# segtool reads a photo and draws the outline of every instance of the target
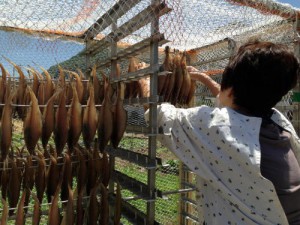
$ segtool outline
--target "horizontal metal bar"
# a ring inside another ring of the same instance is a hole
[[[173,194],[179,194],[191,192],[196,190],[196,188],[186,188],[188,189],[183,189],[168,191],[163,191],[157,190],[157,196],[161,198],[165,198],[165,196]]]
[[[197,206],[197,202],[194,200],[186,197],[182,197],[181,200],[182,202],[190,204],[194,206]]]
[[[118,52],[116,56],[115,55],[113,59],[111,58],[109,58],[103,61],[96,63],[97,69],[100,68],[110,65],[112,60],[119,60],[118,62],[124,61],[125,60],[129,58],[139,54],[143,52],[148,48],[149,48],[151,42],[154,41],[158,41],[160,46],[168,42],[167,39],[166,41],[163,34],[157,34],[133,45],[123,50]]]
[[[149,134],[150,130],[149,127],[147,127],[136,125],[127,125],[126,130],[127,133],[131,133],[144,134]]]
[[[107,149],[108,153],[113,156],[116,157],[126,160],[130,162],[146,168],[151,167],[151,168],[156,166],[157,164],[161,165],[162,164],[162,160],[160,158],[152,159],[148,159],[150,158],[146,155],[128,150],[123,148],[119,148],[115,149],[113,147],[109,146]]]
[[[82,204],[83,204],[85,208],[88,203],[90,198],[90,196],[83,196],[82,200]],[[40,203],[40,207],[42,208],[45,207],[49,207],[53,204],[50,202],[51,203],[46,202],[48,203]],[[33,216],[32,211],[33,210],[28,210],[28,212],[24,215],[26,219]],[[34,204],[29,204],[29,205],[22,207],[25,209],[32,209],[34,208]],[[49,210],[43,210],[42,212],[41,210],[41,215],[49,215]],[[12,220],[16,219],[16,214],[9,216],[8,220]],[[59,200],[58,202],[61,204],[67,204],[68,202],[68,200],[64,200],[64,201]],[[12,210],[16,213],[18,206],[14,208],[8,208],[9,211],[13,211]],[[74,198],[73,200],[73,204],[75,203],[76,205],[77,201],[77,198]],[[61,206],[59,209],[61,213],[62,213],[64,209]],[[0,215],[2,214],[3,210],[4,209],[0,208]]]
[[[143,212],[138,209],[129,203],[125,201],[122,201],[122,215],[129,220],[132,224],[141,225],[146,225],[147,223],[147,215]],[[154,220],[154,225],[159,225],[159,223],[155,221]]]
[[[181,185],[185,186],[183,187],[188,187],[192,189],[196,190],[196,186],[193,184],[183,181],[182,180]]]
[[[113,170],[112,173],[111,179],[116,182],[118,181],[122,187],[127,189],[134,193],[135,194],[141,197],[141,199],[149,200],[150,199],[154,199],[155,196],[148,196],[150,195],[150,191],[148,186],[145,184],[139,181],[120,172]]]
[[[142,0],[119,0],[116,4],[103,15],[91,26],[87,29],[81,37],[81,38],[90,39],[94,38],[94,37],[110,25],[119,18],[125,14],[138,3]]]
[[[15,104],[11,103],[10,105],[13,107],[31,107],[31,105],[29,104]],[[47,107],[47,105],[38,105],[38,107],[43,108]],[[102,106],[102,104],[101,104],[97,105],[94,106],[97,108]],[[81,108],[85,108],[88,106],[86,105],[81,105]],[[58,108],[60,106],[58,105],[53,105],[54,108]],[[66,108],[70,108],[72,106],[70,105],[65,105]],[[5,106],[5,103],[0,103],[0,106]]]
[[[104,49],[108,47],[112,41],[117,42],[124,38],[128,35],[131,34],[152,21],[153,17],[156,15],[155,11],[158,11],[158,16],[161,16],[165,14],[170,11],[171,11],[171,9],[167,7],[166,3],[161,3],[157,4],[154,4],[149,6],[134,17],[127,22],[122,25],[114,31],[107,35],[107,36],[96,43],[89,46],[88,46],[84,52],[85,54],[89,54],[93,55]]]
[[[185,216],[185,219],[191,220],[195,223],[198,223],[199,222],[197,217],[186,212],[183,212],[181,213],[184,218]]]
[[[110,83],[121,82],[127,82],[132,80],[136,80],[140,79],[140,78],[154,73],[158,71],[158,65],[157,67],[153,67],[149,66],[149,67],[139,70],[125,74],[124,74],[120,77],[119,78],[115,78],[111,79]]]
[[[184,172],[189,172],[193,173],[188,167],[186,164],[182,164],[182,170],[184,170]]]
[[[0,162],[0,171],[7,170],[11,170],[11,163],[12,162],[8,161],[8,167],[4,168],[4,161]],[[71,164],[74,165],[80,163],[80,162],[77,156],[76,155],[72,155],[71,158]],[[58,156],[57,159],[57,165],[60,166],[64,165],[64,157],[60,156]],[[28,168],[38,168],[38,162],[33,156],[32,161],[33,165]],[[26,160],[29,155],[24,155],[20,157],[21,156],[16,157],[15,155],[12,157],[21,160]],[[50,158],[45,158],[46,166],[47,167],[49,167],[51,164]],[[86,162],[100,160],[102,159],[89,159],[89,158],[84,161]],[[21,166],[16,168],[22,170],[24,169],[24,164]],[[87,154],[83,154],[83,155],[86,159],[87,155]]]

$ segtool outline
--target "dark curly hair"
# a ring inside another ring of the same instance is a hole
[[[221,90],[224,90],[232,86],[234,98],[233,101],[237,106],[245,109],[254,115],[261,116],[268,114],[270,111],[282,98],[290,90],[296,86],[299,73],[299,61],[292,52],[288,50],[287,46],[270,42],[264,42],[256,40],[248,42],[240,47],[235,55],[230,59],[228,64],[223,73],[221,84]]]

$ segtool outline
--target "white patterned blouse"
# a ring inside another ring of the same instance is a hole
[[[259,135],[261,122],[261,118],[255,117],[250,117],[240,114],[229,108],[212,108],[207,106],[203,106],[186,109],[176,108],[172,104],[162,103],[158,108],[158,128],[163,134],[158,134],[158,139],[166,146],[196,174],[197,186],[197,200],[200,224],[204,222],[209,225],[222,225],[226,224],[249,225],[257,224],[266,225],[287,225],[288,222],[273,185],[272,182],[263,177],[260,172],[260,162],[261,156],[259,140]],[[278,111],[274,110],[272,120],[279,125],[291,133],[293,137],[293,147],[298,163],[300,163],[300,141],[291,123]],[[148,110],[145,114],[146,121],[148,121],[149,115]]]

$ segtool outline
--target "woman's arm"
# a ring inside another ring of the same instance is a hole
[[[208,88],[211,92],[214,97],[215,97],[219,94],[220,90],[220,84],[215,81],[208,75],[204,73],[202,73],[193,67],[192,66],[188,66],[187,69],[190,74],[191,79],[196,81],[200,81],[202,83],[206,86],[208,87]]]

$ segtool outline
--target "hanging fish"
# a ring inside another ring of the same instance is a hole
[[[74,203],[73,205],[74,198],[72,189],[69,184],[68,189],[68,194],[69,192],[68,201],[66,207],[65,207],[62,221],[60,225],[73,225],[74,223]]]
[[[76,148],[76,152],[79,163],[79,165],[77,173],[77,185],[78,193],[79,193],[84,190],[85,186],[86,188],[87,177],[87,173],[86,160],[85,156],[80,150]]]
[[[37,196],[36,195],[32,193],[32,194],[34,201],[33,215],[32,218],[32,225],[39,225],[40,223],[41,216],[41,212],[40,201],[39,201]]]
[[[96,177],[99,179],[100,176],[102,171],[103,166],[102,164],[102,160],[100,154],[99,147],[99,143],[100,142],[96,141],[94,146],[93,153],[92,152],[93,156],[93,157],[95,164]]]
[[[44,194],[46,187],[46,163],[44,155],[39,151],[36,153],[38,153],[36,157],[37,163],[38,164],[35,173],[35,185],[37,197],[39,202],[42,202]]]
[[[97,177],[95,165],[95,159],[93,159],[93,155],[91,151],[87,151],[87,170],[89,171],[87,175],[86,191],[87,195],[90,195],[90,192],[91,190],[95,185],[98,177]],[[94,150],[95,149],[91,150],[94,151]]]
[[[178,98],[179,103],[180,103],[183,105],[185,105],[187,101],[189,95],[191,84],[191,78],[189,73],[187,70],[186,53],[186,51],[184,51],[182,55],[181,62],[181,68],[183,77],[182,86],[180,90],[180,92]]]
[[[84,105],[84,103],[85,105],[88,99],[88,82],[84,82],[87,80],[84,81],[85,76],[84,76],[83,72],[79,69],[77,69],[78,73],[79,76],[82,81],[83,87],[83,93],[82,100],[79,102]],[[101,94],[101,91],[100,92]]]
[[[59,202],[59,196],[61,188],[62,182],[62,176],[60,176],[59,179],[59,181],[53,197],[52,198],[49,210],[48,219],[48,224],[51,225],[59,225],[61,221],[61,217],[59,209],[58,200]]]
[[[14,91],[14,88],[12,86],[12,82],[10,78],[8,78],[6,84],[5,94],[4,96],[3,103],[5,104],[7,101],[12,92],[13,89]],[[6,75],[9,77],[9,74]]]
[[[2,199],[6,200],[7,196],[8,183],[10,175],[10,170],[8,168],[8,158],[6,158],[3,162],[2,172],[1,177],[1,191]]]
[[[63,69],[60,65],[58,66],[59,74],[58,80],[56,88],[59,89],[65,89],[66,83],[65,78],[65,74]]]
[[[30,92],[29,92],[28,88],[30,88],[30,86],[27,86],[24,94],[23,100],[23,104],[25,105],[29,105],[31,100]],[[24,107],[23,106],[24,110],[23,108],[24,114],[24,118],[26,117],[28,109]]]
[[[72,164],[69,153],[67,151],[64,155],[64,169],[62,185],[61,190],[61,200],[64,201],[68,200],[69,194],[69,187],[72,187]]]
[[[120,225],[121,213],[122,203],[121,190],[119,182],[117,182],[116,193],[115,202],[115,206],[114,210],[115,208],[114,217],[114,225]]]
[[[124,94],[124,84],[122,83],[118,83],[117,96],[117,98],[113,113],[113,130],[110,141],[111,141],[113,147],[116,148],[117,148],[123,136],[126,129],[127,123],[127,112],[124,108],[123,106]]]
[[[76,145],[80,137],[82,129],[82,107],[79,100],[76,89],[74,85],[72,85],[73,93],[73,97],[70,108],[68,110],[68,117],[70,121],[69,124],[68,139],[67,141],[69,149],[69,152],[72,153],[73,151],[74,146]]]
[[[29,191],[30,191],[33,189],[35,176],[35,172],[33,166],[33,156],[29,155],[28,155],[26,160],[25,163],[25,167],[23,177],[23,192],[25,188],[26,189]],[[24,203],[25,206],[28,206],[29,202],[29,194],[27,194]],[[26,207],[25,211],[26,213],[28,209]]]
[[[20,168],[17,168],[17,165],[16,160],[18,159],[11,158],[10,161],[10,174],[8,184],[8,191],[7,189],[8,200],[10,208],[16,208],[17,205],[19,200],[19,197],[21,189],[21,182],[22,176]],[[10,210],[10,213],[8,214],[12,215],[14,212],[14,210]]]
[[[144,77],[140,79],[139,80],[140,96],[141,98],[150,97],[150,77]],[[148,109],[149,108],[149,104],[144,104],[144,109]]]
[[[70,74],[72,76],[75,81],[75,86],[79,102],[82,103],[84,96],[84,85],[83,85],[81,76],[76,73],[71,71]]]
[[[194,99],[195,93],[197,86],[196,82],[195,80],[191,80],[191,83],[189,92],[188,96],[186,100],[186,103],[187,107],[193,107],[194,105]]]
[[[17,89],[15,101],[14,103],[15,103],[19,105],[24,105],[24,99],[25,93],[27,86],[26,79],[25,81],[25,76],[21,68],[10,60],[4,57],[10,64],[12,64],[17,71],[19,75],[19,83]],[[25,115],[25,111],[24,107],[16,107],[16,110],[19,117],[20,118],[23,120]]]
[[[27,68],[28,71],[31,75],[32,73],[32,84],[31,88],[36,97],[38,97],[38,95],[39,85],[40,85],[38,72],[33,68]]]
[[[118,83],[112,83],[111,86],[109,95],[112,102],[115,102],[117,97],[117,93],[116,88],[117,90]],[[114,79],[116,78],[120,78],[121,74],[121,71],[120,64],[116,64],[115,68],[115,72],[114,73],[112,69],[109,77]],[[104,95],[104,85],[102,82],[102,90],[103,88],[102,92],[103,96],[101,97],[103,97],[101,102],[103,101]],[[125,92],[125,88],[124,86],[124,93]],[[123,95],[124,97],[125,93],[123,94]]]
[[[43,104],[44,104],[50,99],[54,92],[54,86],[51,76],[47,70],[42,67],[41,68],[43,72],[44,72],[46,81],[45,81],[43,89],[44,96],[44,100]]]
[[[53,195],[54,195],[56,190],[58,186],[59,180],[60,169],[57,163],[57,155],[55,152],[53,156],[50,154],[50,166],[48,167],[46,179],[47,181],[47,185],[46,192],[48,203],[50,203]]]
[[[111,87],[109,81],[103,73],[104,86],[105,96],[101,107],[99,111],[98,135],[99,147],[100,151],[103,152],[108,144],[111,138],[113,130],[113,118],[112,105],[111,101],[109,97],[110,89]]]
[[[85,211],[83,207],[83,194],[84,190],[83,189],[79,192],[78,193],[77,199],[76,212],[76,225],[80,225],[84,224],[84,219]]]
[[[65,146],[67,142],[69,126],[68,111],[66,105],[66,98],[64,89],[63,88],[60,92],[59,97],[59,103],[58,107],[56,111],[55,117],[54,136],[54,140],[56,148],[57,154],[60,156],[62,153]]]
[[[111,77],[113,77],[120,78],[121,74],[121,68],[119,63],[117,63],[116,66],[116,73],[114,76],[112,73]]]
[[[100,82],[97,76],[96,69],[97,68],[96,64],[95,64],[92,69],[91,73],[91,77],[94,91],[94,100],[96,105],[100,104],[101,103],[100,96],[101,87],[100,86]]]
[[[37,95],[38,102],[40,106],[40,110],[42,114],[44,111],[44,107],[41,106],[46,104],[45,97],[45,83],[41,82],[39,86],[38,92]]]
[[[99,224],[104,225],[108,225],[109,223],[109,209],[108,196],[108,192],[106,187],[101,183],[100,185],[101,195],[101,200],[100,215]]]
[[[45,108],[43,112],[42,119],[42,125],[43,123],[42,130],[42,134],[41,136],[43,148],[46,149],[46,147],[54,129],[55,125],[55,116],[54,103],[55,99],[57,96],[55,93],[48,101]]]
[[[82,133],[83,140],[86,147],[86,148],[90,149],[91,145],[91,144],[94,140],[95,135],[97,130],[98,118],[96,106],[95,107],[94,89],[93,85],[90,85],[89,87],[89,91],[90,95],[88,100],[86,108],[83,111]]]
[[[73,97],[73,92],[71,82],[67,82],[65,87],[66,97],[66,105],[70,105]]]
[[[178,69],[177,70],[178,64],[177,62],[179,59],[178,55],[175,55],[173,59],[173,69],[172,73],[167,75],[167,81],[165,81],[165,87],[164,85],[165,92],[163,93],[164,97],[164,101],[168,102],[172,100],[175,83],[176,74]]]
[[[5,199],[2,198],[2,210],[1,221],[0,219],[1,223],[0,224],[3,225],[7,225],[8,217],[9,217],[8,213],[9,209],[7,202],[6,203]]]
[[[137,88],[138,88],[137,93],[139,94],[137,94],[139,98],[150,97],[150,78],[148,75],[147,77],[143,77],[138,80],[138,83]],[[144,62],[140,62],[138,65],[138,70],[143,69],[144,69],[149,66]]]
[[[173,105],[176,105],[180,96],[179,95],[182,87],[183,79],[183,75],[181,65],[181,59],[179,53],[175,56],[175,59],[174,64],[176,65],[175,68],[175,79],[174,86],[173,90],[172,97],[170,100]]]
[[[137,97],[138,83],[138,81],[131,81],[127,83],[126,82],[125,94],[125,98],[133,98]],[[129,59],[128,72],[129,73],[130,73],[134,72],[138,70],[138,64],[136,58],[132,57]]]
[[[2,104],[3,102],[5,93],[6,85],[5,86],[6,82],[7,72],[3,65],[0,62],[1,73],[2,75],[0,79],[0,100]]]
[[[167,46],[165,48],[165,57],[164,61],[159,70],[162,72],[172,72],[172,62],[173,62],[172,58],[170,54],[170,48],[171,47]],[[160,75],[162,76],[158,76],[158,94],[161,95],[164,93],[164,89],[167,87],[168,83],[168,75]]]
[[[88,209],[88,224],[91,225],[97,225],[98,220],[100,212],[100,208],[99,203],[97,199],[97,191],[99,187],[99,186],[98,182],[92,189],[89,196]]]
[[[30,95],[31,103],[26,114],[23,124],[24,128],[24,138],[25,144],[28,150],[31,155],[34,155],[34,151],[37,143],[42,134],[42,115],[39,108],[38,101],[31,88],[27,86]]]
[[[110,168],[111,170],[110,166],[110,162],[107,154],[105,150],[102,155],[102,172],[101,176],[102,178],[102,184],[106,187],[108,186],[110,178],[110,171],[111,173]]]
[[[26,218],[25,217],[25,213],[24,209],[26,196],[30,195],[29,194],[29,190],[25,188],[23,191],[22,196],[18,204],[17,210],[16,214],[15,225],[24,225],[25,223]]]
[[[1,119],[0,130],[0,144],[1,156],[3,161],[6,159],[10,149],[12,140],[12,115],[13,111],[12,106],[12,99],[14,95],[14,93],[11,93],[4,106],[2,115]]]
[[[7,72],[1,63],[0,64],[1,71],[2,73],[2,77],[0,79],[0,102],[1,104],[5,103],[5,96],[7,85]],[[2,116],[3,106],[0,106],[0,117]]]

